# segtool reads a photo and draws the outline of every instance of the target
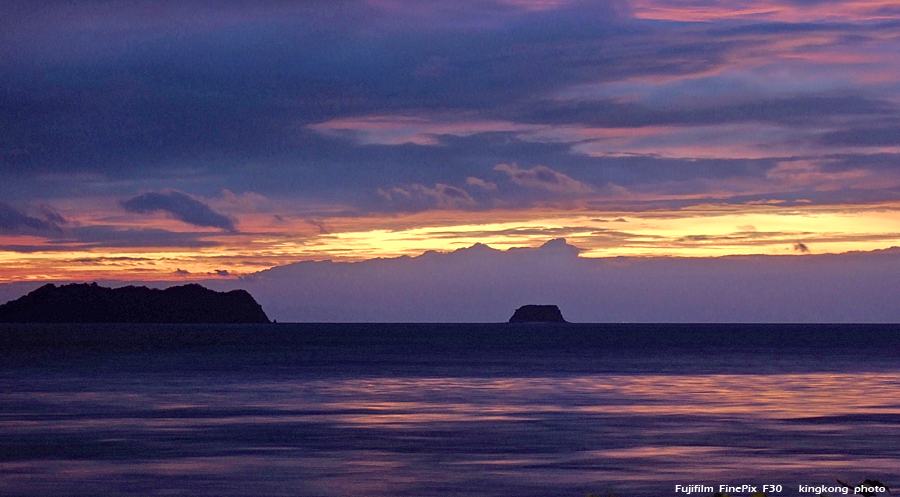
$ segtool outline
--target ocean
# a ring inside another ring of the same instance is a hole
[[[732,495],[751,495],[751,488],[771,495],[843,495],[836,478],[853,485],[869,478],[900,488],[900,325],[875,325],[503,324],[73,325],[0,325],[0,495],[5,496],[430,496],[709,496],[722,488]]]

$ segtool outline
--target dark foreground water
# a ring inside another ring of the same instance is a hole
[[[817,495],[816,486],[836,487],[835,477],[854,484],[870,477],[900,488],[900,326],[743,325],[376,325],[103,326],[0,325],[0,496],[87,496],[152,495],[223,496],[580,496],[612,492],[621,496],[712,495],[708,491],[678,492],[675,486],[780,485],[768,495]]]

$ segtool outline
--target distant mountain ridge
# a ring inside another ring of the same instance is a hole
[[[47,284],[20,298],[0,306],[0,322],[11,323],[270,323],[268,317],[251,295],[244,290],[234,290],[227,292],[217,292],[196,284],[171,287],[163,290],[132,286],[113,289],[100,286],[95,283],[73,284],[59,286]]]

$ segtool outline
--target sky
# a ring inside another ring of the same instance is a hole
[[[0,6],[0,281],[23,289],[47,281],[177,282],[202,280],[237,286],[294,270],[299,275],[316,260],[363,273],[374,259],[412,268],[423,254],[448,254],[480,244],[504,254],[563,238],[591,268],[626,259],[649,269],[657,261],[730,271],[722,261],[740,261],[741,267],[808,267],[807,257],[837,276],[868,254],[872,276],[883,275],[900,243],[900,6],[889,0],[615,0],[595,3],[572,0],[263,0],[7,1]],[[642,319],[637,299],[622,319]],[[673,309],[675,319],[702,315]],[[398,285],[411,279],[398,268]]]

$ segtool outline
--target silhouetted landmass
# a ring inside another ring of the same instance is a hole
[[[535,322],[544,322],[565,323],[566,321],[563,317],[559,308],[555,305],[525,305],[517,309],[509,320],[510,323]]]
[[[53,284],[47,284],[16,300],[0,305],[0,322],[11,323],[268,323],[269,319],[260,306],[249,293],[243,290],[235,290],[228,292],[217,292],[196,284],[172,287],[163,290],[132,286],[113,289],[93,284],[70,284],[57,287]]]

